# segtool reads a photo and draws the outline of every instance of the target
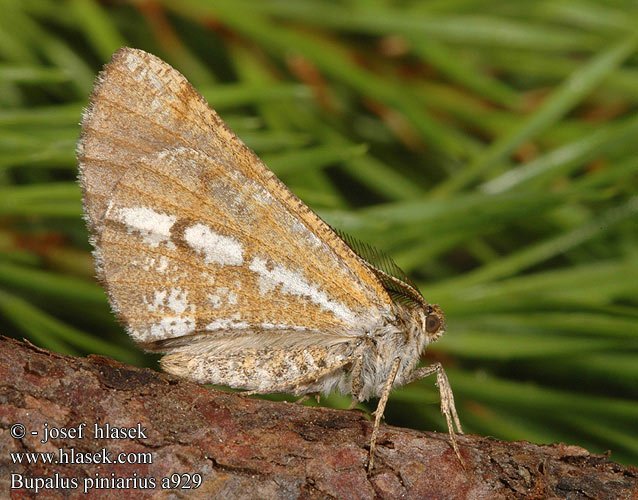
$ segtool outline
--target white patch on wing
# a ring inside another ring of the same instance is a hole
[[[281,324],[276,324],[264,322],[259,325],[261,329],[282,329],[287,328],[287,325]]]
[[[194,310],[194,306],[187,302],[187,297],[188,291],[180,288],[171,288],[170,293],[166,290],[155,290],[154,293],[153,302],[149,303],[145,297],[144,301],[148,306],[148,311],[156,311],[161,308],[165,307],[178,314],[183,314],[188,309]]]
[[[151,257],[146,257],[143,263],[142,264],[138,261],[136,261],[130,262],[134,265],[141,265],[141,266],[145,271],[150,271],[152,267],[153,267],[155,262],[155,258]]]
[[[295,233],[299,233],[310,242],[313,246],[318,247],[322,245],[322,241],[311,231],[302,223],[296,220],[291,226],[291,230]]]
[[[207,294],[209,300],[212,305],[213,308],[216,309],[220,307],[222,303],[222,299],[219,295],[209,294],[211,293]]]
[[[136,69],[140,65],[140,61],[138,57],[133,53],[129,51],[128,50],[125,56],[124,61],[126,65],[131,72],[131,73],[135,73]]]
[[[257,203],[262,204],[269,204],[274,200],[271,194],[260,186],[255,183],[254,188],[253,198]]]
[[[152,72],[150,70],[147,74],[148,79],[152,86],[159,90],[160,89],[164,86],[164,85],[161,79],[156,75]]]
[[[153,302],[150,306],[149,309],[153,310],[157,310],[159,308],[163,306],[165,298],[166,298],[167,292],[166,290],[156,290],[154,293],[154,298]]]
[[[159,262],[159,263],[156,268],[158,272],[163,273],[168,267],[168,260],[165,256],[161,256]],[[154,260],[153,258],[153,262],[154,264]]]
[[[294,330],[301,331],[309,329],[305,326],[290,325],[279,323],[280,324],[275,324],[267,322],[260,323],[259,327],[263,329],[286,330]]]
[[[161,110],[164,105],[164,104],[161,100],[156,97],[151,101],[149,108],[149,111],[153,112],[157,112]]]
[[[117,210],[116,216],[118,220],[126,225],[129,233],[134,231],[139,233],[142,237],[145,243],[152,248],[156,248],[160,243],[167,242],[169,248],[174,248],[173,243],[169,241],[170,237],[170,230],[176,220],[176,217],[154,211],[153,209],[146,207],[125,207]]]
[[[195,251],[203,255],[207,264],[214,263],[225,265],[239,266],[243,264],[243,249],[241,243],[232,238],[215,233],[207,226],[200,223],[196,223],[184,231],[184,239]]]
[[[177,314],[181,314],[185,312],[189,305],[186,299],[188,291],[184,291],[180,288],[173,288],[168,298],[168,307]]]
[[[235,319],[217,319],[206,325],[205,329],[210,331],[228,329],[245,329],[249,328],[249,324],[243,321],[238,321]]]
[[[220,287],[215,290],[215,293],[208,293],[207,296],[214,309],[220,308],[225,302],[229,306],[236,306],[238,302],[238,298],[237,294],[233,290],[226,287]]]
[[[155,339],[173,338],[186,335],[192,332],[195,327],[195,320],[191,317],[174,316],[172,317],[164,317],[157,323],[151,326],[150,331],[150,336]]]
[[[281,293],[306,297],[311,301],[330,311],[337,317],[345,322],[353,325],[357,325],[357,317],[349,308],[335,300],[328,297],[326,293],[318,289],[316,285],[307,282],[302,275],[296,272],[279,265],[274,266],[272,271],[268,270],[265,261],[257,257],[255,257],[249,267],[250,270],[258,274],[258,285],[262,296],[268,294],[279,285],[281,285]]]

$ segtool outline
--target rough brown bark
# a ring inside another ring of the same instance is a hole
[[[149,370],[124,365],[104,357],[75,358],[54,353],[12,339],[0,338],[0,498],[135,498],[272,498],[392,498],[481,499],[521,498],[538,499],[638,499],[638,468],[621,466],[573,445],[540,446],[524,442],[511,443],[469,435],[459,437],[459,444],[468,469],[464,470],[455,456],[446,435],[382,426],[375,470],[369,475],[364,468],[371,425],[360,412],[307,407],[295,404],[270,402],[218,391]],[[120,452],[150,452],[152,464],[15,464],[15,452],[53,452],[57,460],[60,448],[70,456],[71,452],[102,456],[107,450],[113,460]],[[137,429],[138,422],[146,435],[123,439],[94,439],[94,424]],[[202,484],[196,489],[162,489],[161,479],[176,474],[201,474]],[[58,438],[42,443],[44,426],[76,430],[85,421],[82,439]],[[100,479],[115,482],[116,489],[92,488],[84,495],[85,480]],[[24,425],[27,433],[23,438],[11,437],[11,427],[18,422]],[[155,488],[135,488],[134,479],[139,484],[152,477],[156,479]],[[40,478],[41,489],[36,496],[32,478]],[[77,489],[71,482],[62,483],[60,478],[75,478]],[[31,487],[11,490],[12,484]]]

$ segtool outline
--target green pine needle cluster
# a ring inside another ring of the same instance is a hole
[[[428,350],[426,362],[440,359],[448,371],[465,431],[507,439],[577,444],[625,463],[638,463],[638,9],[638,3],[621,0],[531,0],[523,2],[488,0],[197,0],[151,2],[79,0],[0,0],[0,332],[56,351],[78,355],[97,352],[130,363],[153,366],[156,360],[135,347],[111,314],[102,288],[96,283],[81,208],[74,148],[79,132],[79,122],[97,71],[121,45],[138,47],[158,55],[185,74],[223,118],[295,193],[332,225],[387,252],[418,283],[427,301],[440,304],[447,316],[447,334]],[[386,415],[389,423],[425,429],[445,429],[433,380],[424,380],[393,392]],[[347,400],[334,395],[327,404],[347,405]]]

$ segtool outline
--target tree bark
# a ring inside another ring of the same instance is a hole
[[[364,470],[372,424],[360,412],[307,407],[291,403],[272,402],[215,390],[147,369],[128,366],[101,356],[75,358],[43,350],[32,345],[0,337],[0,498],[80,498],[84,499],[209,498],[287,499],[306,498],[370,499],[375,498],[466,499],[638,499],[638,469],[613,463],[580,447],[561,444],[542,446],[524,442],[511,443],[470,435],[457,437],[467,468],[462,467],[450,445],[448,435],[386,426],[381,428],[375,469],[369,474]],[[51,453],[52,463],[42,463],[49,456],[39,452]],[[105,459],[124,463],[102,463]],[[117,431],[117,437],[103,435]]]

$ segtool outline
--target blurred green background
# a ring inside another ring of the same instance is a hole
[[[158,55],[185,74],[236,132],[301,198],[331,224],[388,252],[419,284],[427,300],[440,304],[448,317],[447,335],[428,349],[426,362],[440,360],[448,371],[465,431],[506,439],[577,444],[621,462],[638,464],[638,54],[637,50],[638,2],[622,0],[548,0],[544,1],[414,0],[190,0],[186,1],[0,0],[0,332],[56,351],[74,354],[100,353],[131,363],[156,367],[156,360],[135,347],[110,313],[102,287],[96,284],[81,208],[74,151],[79,122],[97,71],[120,45],[138,47]],[[434,380],[425,380],[393,392],[386,415],[389,424],[445,431]],[[326,404],[347,406],[347,399],[334,396]]]

